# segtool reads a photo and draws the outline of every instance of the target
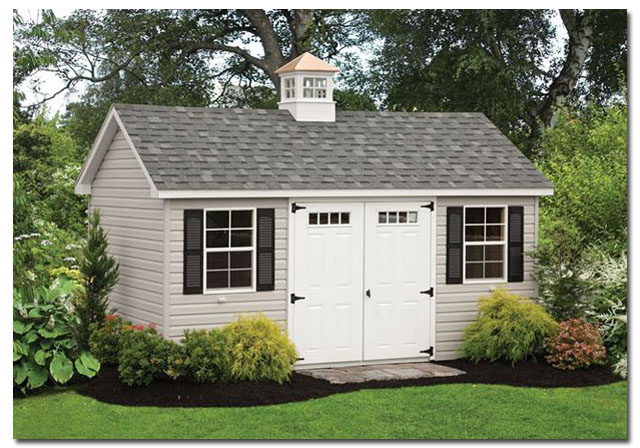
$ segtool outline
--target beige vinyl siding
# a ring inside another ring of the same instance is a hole
[[[462,341],[462,332],[467,325],[477,318],[477,301],[479,297],[486,295],[500,285],[505,285],[509,290],[528,297],[536,297],[536,286],[531,277],[533,266],[531,258],[525,255],[524,268],[524,282],[514,283],[483,283],[447,285],[446,279],[446,207],[451,206],[483,206],[518,205],[524,207],[524,248],[525,254],[533,249],[537,236],[537,200],[533,197],[498,198],[494,197],[475,197],[471,198],[455,197],[450,198],[440,197],[437,201],[436,247],[437,252],[436,281],[436,343],[435,347],[437,360],[445,360],[459,358],[457,351]]]
[[[142,170],[122,132],[118,131],[115,135],[92,184],[92,190],[89,201],[90,209],[100,209],[102,213],[102,225],[108,235],[110,250],[120,263],[120,279],[110,296],[111,307],[116,309],[118,314],[136,323],[156,323],[159,331],[163,331],[164,315],[163,286],[165,269],[164,258],[164,207],[163,200],[150,198],[150,186]]]
[[[169,205],[169,248],[169,289],[168,314],[169,330],[167,336],[178,340],[186,329],[211,328],[218,327],[230,322],[240,313],[249,313],[262,312],[268,317],[278,322],[282,328],[286,328],[287,251],[287,211],[288,201],[284,199],[225,200],[221,199],[177,199],[167,201]],[[275,290],[244,293],[205,294],[183,295],[183,217],[185,209],[230,208],[275,208]]]

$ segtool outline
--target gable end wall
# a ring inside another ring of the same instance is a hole
[[[89,206],[89,210],[100,209],[102,213],[102,226],[108,234],[110,251],[120,263],[120,280],[110,295],[110,305],[118,314],[135,323],[148,324],[153,323],[157,325],[159,332],[163,332],[164,309],[163,288],[165,267],[164,258],[165,253],[164,234],[164,200],[150,197],[150,186],[143,172],[122,132],[118,131],[115,135],[92,184]]]

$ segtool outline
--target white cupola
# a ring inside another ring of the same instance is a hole
[[[340,70],[335,67],[306,52],[274,71],[280,77],[281,89],[281,95],[278,109],[288,110],[297,121],[335,121],[335,103],[333,99],[333,77]]]

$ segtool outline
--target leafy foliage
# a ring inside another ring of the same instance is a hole
[[[502,360],[514,363],[542,353],[545,338],[555,333],[557,326],[555,322],[540,305],[533,303],[510,292],[503,288],[495,289],[491,297],[484,297],[479,300],[479,317],[464,330],[464,340],[460,350],[463,356],[476,362],[483,360],[494,361]]]
[[[15,236],[13,242],[13,279],[14,287],[21,297],[31,298],[36,296],[55,280],[59,274],[63,274],[72,279],[78,279],[79,272],[77,262],[80,246],[74,236],[57,228],[53,224],[41,222],[40,225],[42,233],[36,232]]]
[[[555,127],[544,133],[536,165],[555,186],[555,195],[541,199],[541,239],[546,237],[547,225],[556,222],[575,227],[588,243],[601,245],[615,254],[626,248],[627,240],[627,105],[616,105],[600,111],[593,106],[584,112],[564,112]]]
[[[100,369],[100,362],[87,352],[79,350],[71,332],[75,317],[72,311],[70,297],[78,287],[72,280],[60,276],[50,288],[33,297],[22,297],[18,291],[14,292],[13,327],[13,360],[14,386],[18,387],[24,392],[28,389],[35,389],[43,386],[50,380],[55,383],[66,384],[76,372],[89,378],[93,377]]]
[[[555,221],[546,227],[544,238],[540,241],[537,251],[533,254],[535,261],[533,277],[536,281],[538,286],[538,300],[555,319],[562,320],[583,316],[588,306],[587,286],[582,275],[584,267],[583,253],[584,247],[584,241],[578,230],[569,224]]]
[[[79,267],[83,276],[84,294],[79,297],[75,304],[80,323],[77,328],[77,336],[79,344],[84,347],[88,347],[90,332],[90,326],[94,323],[100,323],[105,321],[108,304],[108,295],[116,284],[119,277],[119,266],[115,258],[108,253],[108,240],[107,235],[100,225],[100,212],[96,209],[89,218],[88,236],[80,258]]]
[[[627,378],[627,355],[626,353],[615,363],[614,368],[614,373],[625,379]]]
[[[557,36],[553,10],[376,10],[369,12],[368,30],[383,41],[376,51],[367,82],[369,89],[382,99],[386,107],[405,110],[482,112],[516,142],[524,142],[522,136],[538,126],[537,122],[554,81],[563,75],[562,65],[576,62],[568,58],[568,50],[561,55],[556,54]],[[569,103],[577,103],[579,94],[590,98],[610,99],[619,93],[626,77],[627,27],[624,23],[625,12],[590,11],[572,12],[574,27],[588,16],[595,16],[595,32],[593,36],[593,50],[584,65],[576,68],[576,73],[582,73],[584,67],[589,67],[581,78],[576,78],[578,89],[569,88]]]
[[[583,275],[589,292],[590,304],[587,314],[589,318],[598,323],[600,332],[603,336],[605,344],[610,355],[614,362],[626,357],[628,340],[627,323],[627,298],[628,294],[627,277],[627,254],[623,253],[616,257],[611,256],[601,249],[593,247],[585,254],[585,270]]]
[[[572,319],[559,323],[559,331],[554,335],[545,340],[545,346],[547,353],[545,357],[546,361],[554,367],[563,370],[573,370],[588,367],[592,365],[604,364],[606,357],[606,350],[603,344],[602,338],[597,327],[581,319]]]
[[[139,385],[147,385],[155,379],[162,377],[167,370],[169,356],[175,344],[158,334],[153,327],[131,326],[125,326],[122,331],[119,340],[118,374],[123,383],[130,386]]]
[[[180,371],[190,374],[197,382],[212,382],[223,381],[229,379],[230,362],[229,358],[227,336],[222,330],[214,329],[207,332],[206,330],[192,331],[186,331],[181,343],[183,357],[173,356],[169,369],[175,374],[170,376],[176,377],[175,373]]]
[[[25,234],[39,231],[37,221],[53,223],[56,227],[72,233],[80,233],[84,227],[86,199],[74,194],[74,184],[81,165],[80,151],[69,133],[60,128],[57,116],[48,121],[41,114],[32,122],[20,124],[13,132],[13,145],[14,155],[13,159],[14,181],[14,203],[14,234]]]
[[[262,314],[255,316],[241,316],[235,321],[225,326],[222,330],[228,339],[227,343],[231,362],[230,374],[232,379],[238,380],[261,381],[275,381],[279,383],[289,379],[297,356],[294,344],[289,339],[286,334],[281,332],[279,325]]]
[[[104,322],[97,322],[91,323],[89,327],[90,331],[89,346],[91,353],[95,355],[102,364],[116,366],[118,362],[120,337],[124,328],[132,326],[132,323],[123,319],[119,316],[115,314],[108,314],[105,318]]]

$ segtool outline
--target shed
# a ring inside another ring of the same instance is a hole
[[[112,252],[121,264],[120,280],[109,298],[119,314],[137,323],[154,323],[166,338],[180,339],[184,330],[221,326],[233,320],[238,313],[262,312],[285,328],[300,352],[299,366],[456,359],[464,328],[477,317],[477,299],[500,285],[531,298],[537,295],[528,251],[533,249],[537,239],[539,197],[553,193],[552,185],[482,113],[336,112],[332,96],[335,68],[306,53],[279,70],[282,83],[279,110],[223,109],[113,104],[77,180],[76,193],[89,195],[90,209],[101,209]]]

